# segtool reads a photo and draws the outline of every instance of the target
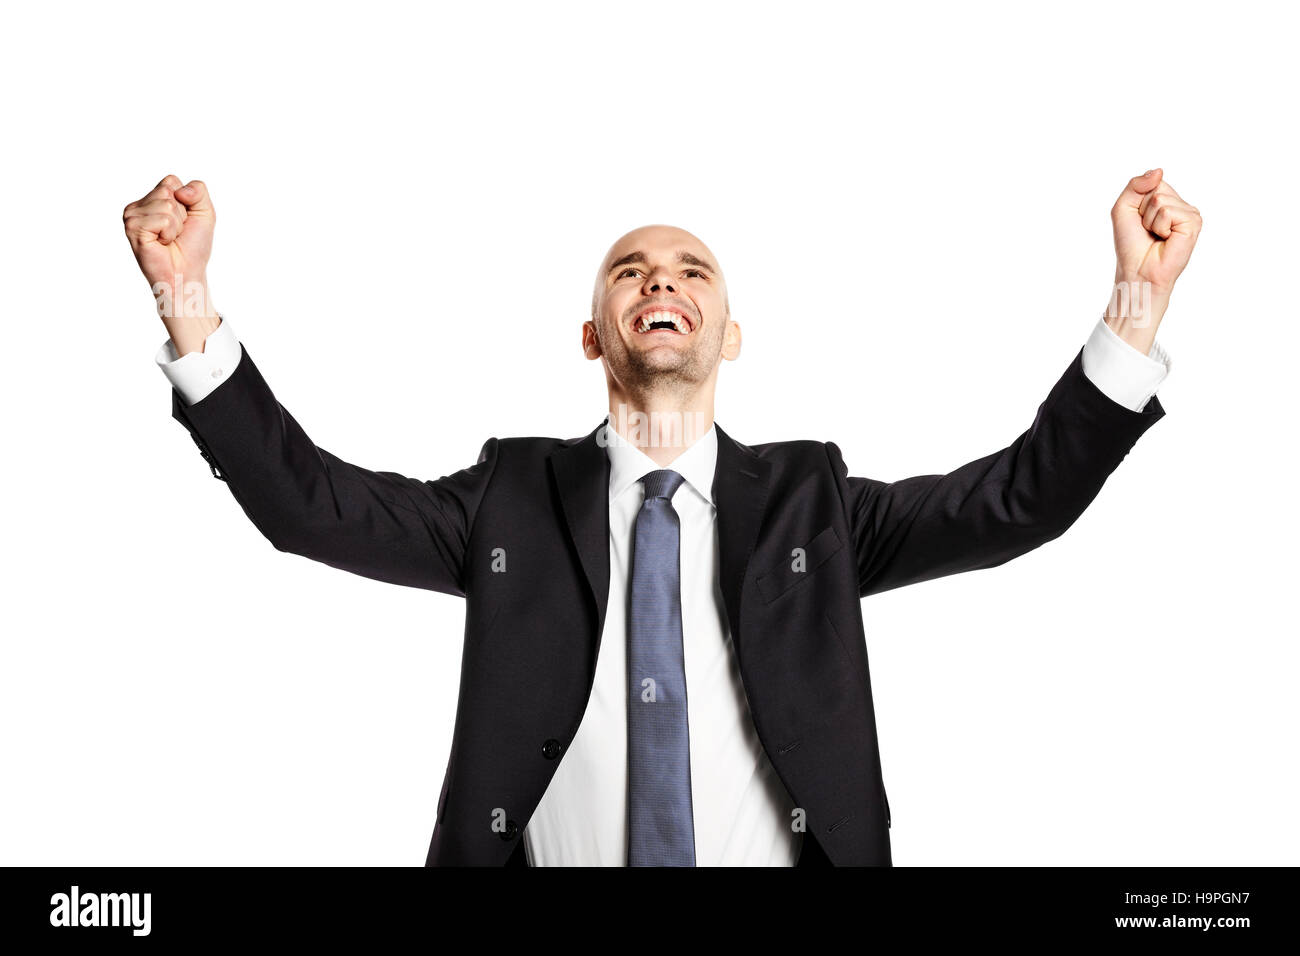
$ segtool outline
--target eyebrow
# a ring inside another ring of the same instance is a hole
[[[696,266],[716,274],[718,270],[709,262],[685,251],[679,251],[676,256],[677,263]],[[607,276],[620,267],[632,263],[646,263],[647,261],[644,251],[638,250],[623,256],[612,263],[607,272]]]

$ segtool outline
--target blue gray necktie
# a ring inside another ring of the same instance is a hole
[[[691,790],[689,740],[680,589],[680,522],[670,500],[685,479],[680,473],[667,469],[650,472],[641,479],[646,495],[635,524],[628,643],[628,733],[630,781],[628,866],[695,866],[695,849]]]

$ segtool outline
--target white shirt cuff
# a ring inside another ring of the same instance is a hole
[[[189,406],[203,399],[227,379],[239,363],[243,351],[228,321],[219,310],[217,314],[221,320],[217,328],[206,337],[202,351],[190,352],[180,358],[169,336],[155,353],[155,363]]]
[[[1171,369],[1171,358],[1158,342],[1153,342],[1149,355],[1145,355],[1125,341],[1110,328],[1103,317],[1097,324],[1083,348],[1082,367],[1084,374],[1110,399],[1134,411],[1141,412]]]

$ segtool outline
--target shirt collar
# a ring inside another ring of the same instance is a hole
[[[717,458],[717,434],[714,425],[666,466],[659,465],[639,448],[626,441],[607,421],[602,427],[602,437],[610,463],[609,496],[611,502],[638,482],[646,473],[666,467],[682,475],[686,482],[706,503],[713,504],[712,490]]]

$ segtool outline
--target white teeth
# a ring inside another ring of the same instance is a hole
[[[639,318],[636,325],[636,331],[641,332],[648,331],[653,322],[664,321],[672,322],[678,334],[688,334],[688,328],[687,324],[682,316],[673,312],[662,311],[647,313]]]

